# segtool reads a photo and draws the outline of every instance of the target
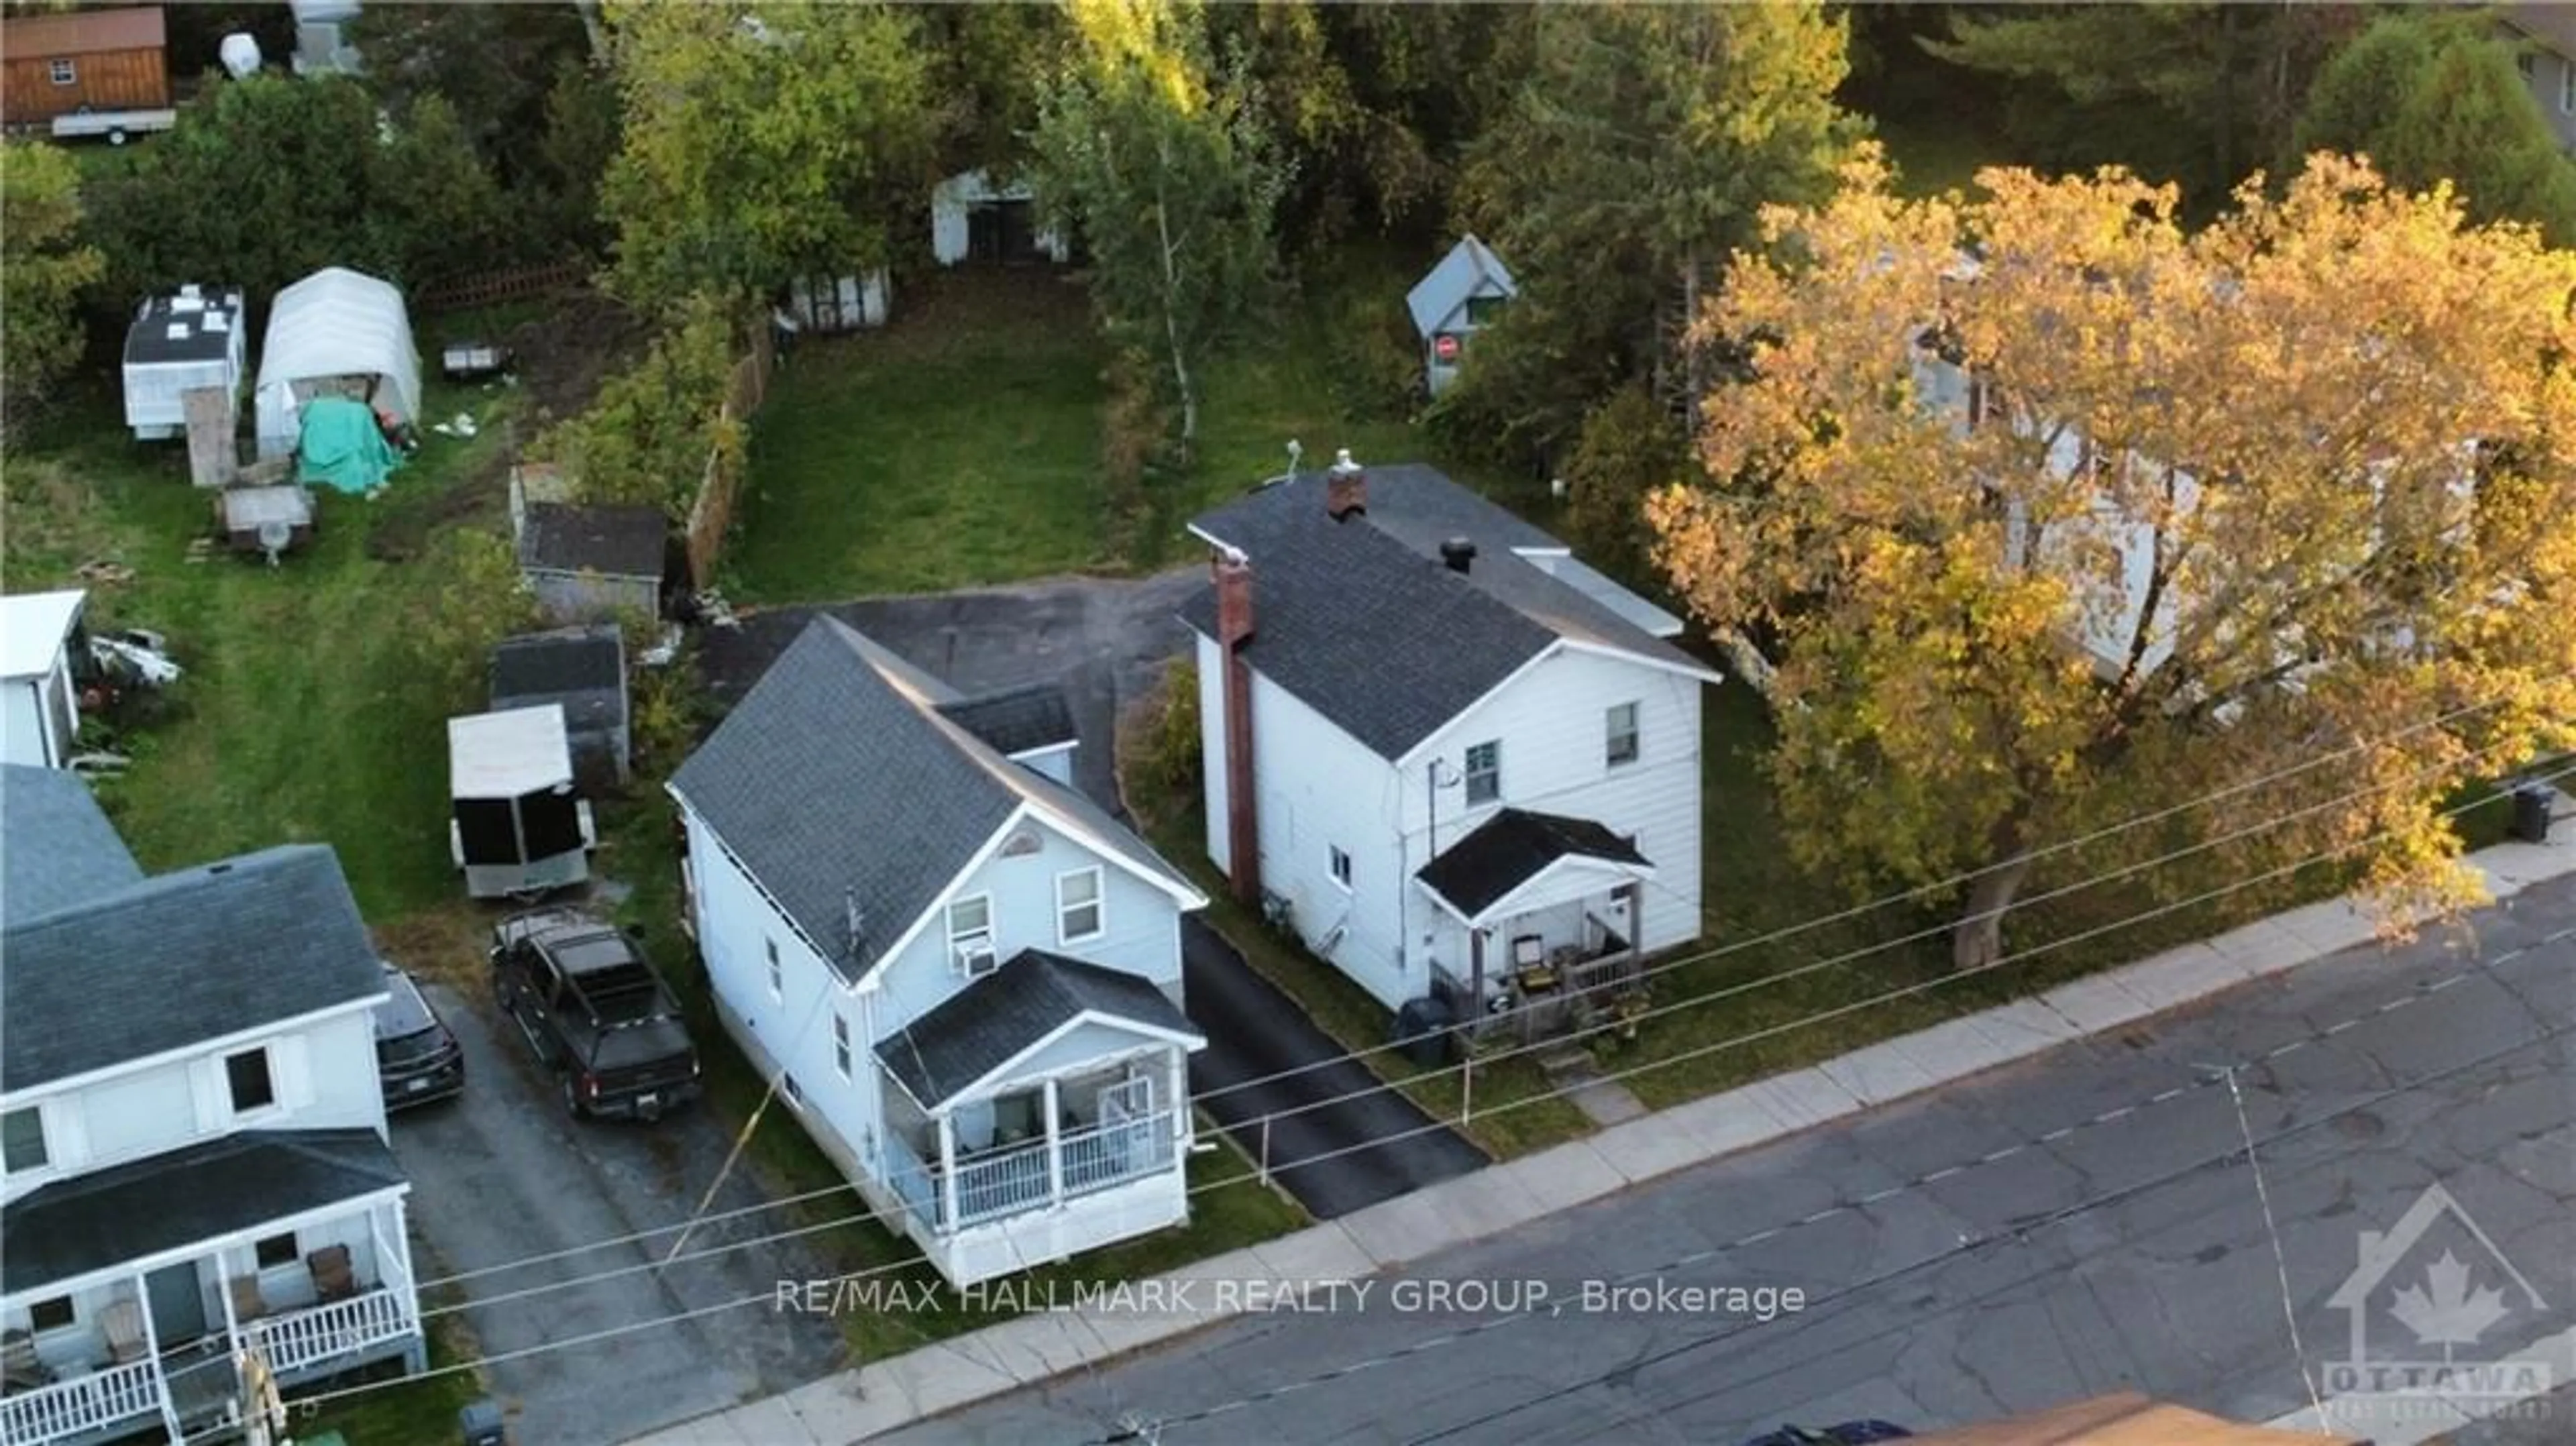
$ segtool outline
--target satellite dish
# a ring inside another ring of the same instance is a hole
[[[287,521],[270,518],[259,523],[256,532],[256,540],[272,568],[278,565],[280,556],[290,545],[293,539],[293,528]]]

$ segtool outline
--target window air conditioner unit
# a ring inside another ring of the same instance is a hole
[[[957,971],[971,979],[992,972],[997,966],[996,954],[988,943],[959,944],[953,948]]]

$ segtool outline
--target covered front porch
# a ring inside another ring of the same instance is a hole
[[[1416,873],[1416,884],[1435,906],[1433,985],[1469,1040],[1510,1039],[1525,1043],[1612,1027],[1630,1002],[1643,1000],[1644,967],[1638,946],[1640,890],[1654,878],[1654,868],[1629,839],[1591,821],[1504,808]]]
[[[1193,1129],[1187,1098],[1187,1057],[1206,1041],[1152,984],[1134,976],[1031,950],[876,1046],[886,1105],[880,1144],[881,1178],[900,1203],[904,1228],[952,1284],[965,1285],[1012,1273],[1188,1219],[1184,1168]]]
[[[47,1187],[11,1205],[6,1212],[5,1295],[0,1295],[0,1341],[5,1341],[6,1391],[0,1398],[0,1446],[105,1441],[139,1433],[209,1438],[241,1423],[243,1370],[258,1365],[284,1390],[387,1358],[424,1364],[400,1172],[373,1131],[236,1136],[199,1148]]]

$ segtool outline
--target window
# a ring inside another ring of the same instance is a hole
[[[958,971],[971,978],[990,972],[997,964],[991,926],[990,896],[980,895],[952,902],[947,913],[948,930],[953,962]]]
[[[68,59],[55,59],[50,62],[49,75],[52,84],[59,86],[69,86],[77,83],[77,74],[74,62]]]
[[[31,1324],[33,1332],[44,1332],[69,1328],[76,1323],[73,1300],[69,1295],[37,1301],[31,1307]]]
[[[254,1245],[255,1259],[258,1267],[264,1269],[294,1266],[300,1258],[298,1241],[295,1233],[287,1232],[260,1239]]]
[[[2561,58],[2559,65],[2559,108],[2563,114],[2576,114],[2576,61]]]
[[[852,1079],[852,1053],[849,1024],[846,1017],[835,1014],[833,1027],[835,1064],[837,1071],[844,1080]]]
[[[801,1109],[805,1102],[805,1098],[799,1085],[791,1074],[782,1074],[779,1083],[780,1092],[792,1105]]]
[[[2536,57],[2530,50],[2526,49],[2517,53],[2515,59],[2518,71],[2526,81],[2533,80],[2536,72]]]
[[[1469,747],[1465,756],[1465,802],[1471,806],[1496,802],[1501,796],[1500,782],[1499,741],[1490,741]]]
[[[1102,870],[1095,867],[1057,875],[1056,894],[1059,916],[1059,943],[1070,944],[1098,937],[1103,931]]]
[[[1352,888],[1352,862],[1350,856],[1338,847],[1330,847],[1329,852],[1329,865],[1333,881],[1346,890]]]
[[[1640,756],[1638,704],[1633,701],[1611,706],[1607,711],[1605,723],[1605,755],[1607,765],[1613,767],[1634,763]]]
[[[1479,328],[1491,323],[1496,317],[1508,298],[1493,296],[1471,297],[1465,304],[1465,321],[1470,328]]]
[[[50,1162],[40,1109],[33,1105],[8,1112],[0,1126],[0,1134],[5,1136],[4,1145],[0,1145],[0,1162],[11,1173],[44,1169]]]
[[[778,947],[774,939],[765,939],[767,977],[769,989],[775,1000],[783,1002],[783,970]]]
[[[234,1113],[247,1113],[273,1106],[277,1101],[267,1051],[263,1046],[226,1057],[225,1066]]]

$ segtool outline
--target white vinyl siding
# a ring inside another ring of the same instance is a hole
[[[1059,945],[1069,946],[1097,939],[1105,932],[1102,868],[1094,866],[1086,869],[1070,871],[1057,876],[1055,888],[1058,925],[1057,941]]]

